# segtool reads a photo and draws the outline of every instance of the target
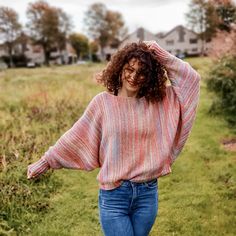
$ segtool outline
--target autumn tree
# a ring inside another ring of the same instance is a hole
[[[232,1],[228,0],[211,0],[209,4],[214,5],[214,6],[218,15],[219,15],[218,26],[214,37],[211,41],[211,46],[209,50],[209,56],[213,58],[213,59],[220,60],[220,58],[225,56],[230,55],[236,56],[236,7],[234,3]]]
[[[60,8],[56,8],[58,20],[58,29],[57,36],[58,38],[57,43],[60,51],[64,49],[66,45],[66,41],[69,33],[70,33],[72,27],[72,23],[69,16]]]
[[[213,7],[215,8],[216,14],[218,18],[217,24],[217,28],[220,30],[230,32],[232,28],[232,24],[236,22],[236,7],[235,3],[231,0],[209,0],[209,4]]]
[[[45,60],[45,64],[49,64],[50,52],[55,49],[62,50],[64,49],[66,44],[66,40],[71,28],[71,24],[69,16],[65,13],[62,9],[51,6],[46,2],[41,0],[29,4],[27,11],[27,15],[28,19],[27,28],[29,29],[31,36],[34,40],[36,44],[42,45],[44,52]]]
[[[8,7],[0,7],[0,35],[3,40],[3,41],[7,48],[10,60],[10,67],[13,67],[13,49],[16,42],[17,37],[20,35],[22,26],[21,25],[19,22],[19,17],[16,11]]]
[[[230,32],[232,23],[235,23],[236,19],[236,8],[234,2],[231,0],[192,0],[189,6],[189,11],[186,15],[187,20],[190,27],[198,33],[199,33],[199,37],[202,41],[202,52],[204,49],[204,41],[211,41],[217,34],[218,30]]]
[[[108,23],[108,28],[110,40],[110,42],[114,43],[119,42],[125,37],[127,33],[127,29],[125,26],[122,15],[118,12],[116,12],[108,10],[106,16],[106,20],[109,24]]]
[[[76,51],[77,56],[81,59],[82,58],[89,54],[89,42],[88,38],[84,35],[79,33],[74,33],[69,36],[69,39],[73,47]]]
[[[218,30],[215,37],[212,39],[211,44],[209,51],[209,56],[214,59],[218,60],[223,56],[230,55],[234,55],[236,58],[236,24],[235,26],[231,28],[230,32]]]
[[[109,45],[110,44],[117,43],[126,35],[127,31],[124,21],[121,14],[118,12],[112,11],[107,9],[105,5],[100,3],[96,3],[91,5],[85,14],[85,19],[84,19],[86,27],[88,34],[93,40],[97,41],[101,48],[101,52],[103,57],[104,55],[104,47]]]

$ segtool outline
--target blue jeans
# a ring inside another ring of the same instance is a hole
[[[137,183],[126,180],[120,186],[116,188],[111,190],[107,190],[99,189],[99,217],[103,232],[105,236],[147,236],[151,230],[156,218],[158,210],[158,181],[159,180],[155,179],[150,181],[141,183]]]

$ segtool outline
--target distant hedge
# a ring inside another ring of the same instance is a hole
[[[12,58],[13,63],[15,67],[26,67],[28,61],[29,61],[24,54],[19,54],[21,55],[13,55]],[[8,66],[9,68],[10,66],[10,57],[8,56],[2,56],[0,59],[1,60],[5,62]]]

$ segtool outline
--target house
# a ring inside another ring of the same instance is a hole
[[[65,47],[65,49],[60,51],[56,48],[55,47],[55,51],[52,51],[50,55],[50,64],[73,64],[77,62],[77,55],[75,50],[69,42],[67,40]]]
[[[139,28],[135,31],[124,38],[120,44],[118,48],[122,48],[124,46],[129,43],[143,41],[157,40],[157,39],[156,35],[150,32],[142,27]]]
[[[34,44],[33,40],[28,36],[24,33],[23,33],[17,38],[17,42],[14,47],[12,53],[14,55],[23,55],[26,57],[27,61],[40,65],[44,64],[45,60],[45,57],[43,47],[39,44]],[[67,40],[65,49],[60,51],[59,51],[56,46],[55,48],[50,54],[50,58],[49,63],[52,64],[69,64],[76,63],[77,59],[77,55],[75,50],[69,42]],[[0,44],[0,58],[4,56],[8,56],[9,54],[3,43],[1,46]]]
[[[109,46],[105,48],[104,52],[105,54],[105,58],[112,55],[116,50],[121,48],[125,45],[132,42],[146,41],[155,40],[163,48],[171,53],[176,56],[183,54],[190,56],[198,56],[201,54],[202,46],[206,55],[210,47],[209,43],[204,43],[198,38],[198,34],[193,31],[188,29],[182,25],[178,25],[169,31],[165,33],[161,32],[154,34],[142,27],[139,28],[135,31],[124,38],[121,42],[117,48],[112,48]],[[100,52],[97,53],[100,55]]]
[[[119,46],[120,41],[117,41],[113,42],[106,46],[102,49],[101,46],[98,46],[98,51],[96,53],[97,57],[101,60],[103,61],[105,60],[109,61],[112,54],[114,54],[117,50]]]
[[[209,48],[209,44],[208,43],[204,43],[198,38],[198,34],[193,31],[188,29],[182,25],[178,25],[168,32],[166,33],[160,33],[156,34],[156,39],[159,45],[174,55],[184,54],[190,56],[196,56],[200,55],[202,51],[202,47],[204,47],[203,49],[206,54]]]
[[[8,49],[6,48],[4,44],[0,44],[0,58],[4,56],[7,56],[8,54]]]
[[[24,55],[27,61],[33,62],[40,65],[44,63],[44,55],[42,47],[39,45],[34,45],[32,41],[29,36],[22,32],[20,36],[16,39],[16,42],[12,50],[12,55],[15,56]],[[0,47],[0,58],[3,57],[8,57],[9,55],[9,53],[7,47],[3,44],[1,44]],[[27,63],[25,62],[24,62],[25,64]]]
[[[96,53],[98,57],[99,58],[102,60],[110,60],[111,55],[115,53],[117,50],[118,49],[123,47],[126,43],[137,42],[141,40],[153,40],[156,36],[150,32],[141,27],[139,29],[125,37],[121,42],[116,41],[111,44],[108,45],[101,50],[101,46]]]

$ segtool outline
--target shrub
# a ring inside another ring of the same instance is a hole
[[[207,88],[215,93],[216,97],[213,102],[210,109],[210,113],[221,115],[224,117],[231,127],[236,128],[236,56],[229,55],[221,58],[218,63],[214,66],[210,72],[207,82]]]

